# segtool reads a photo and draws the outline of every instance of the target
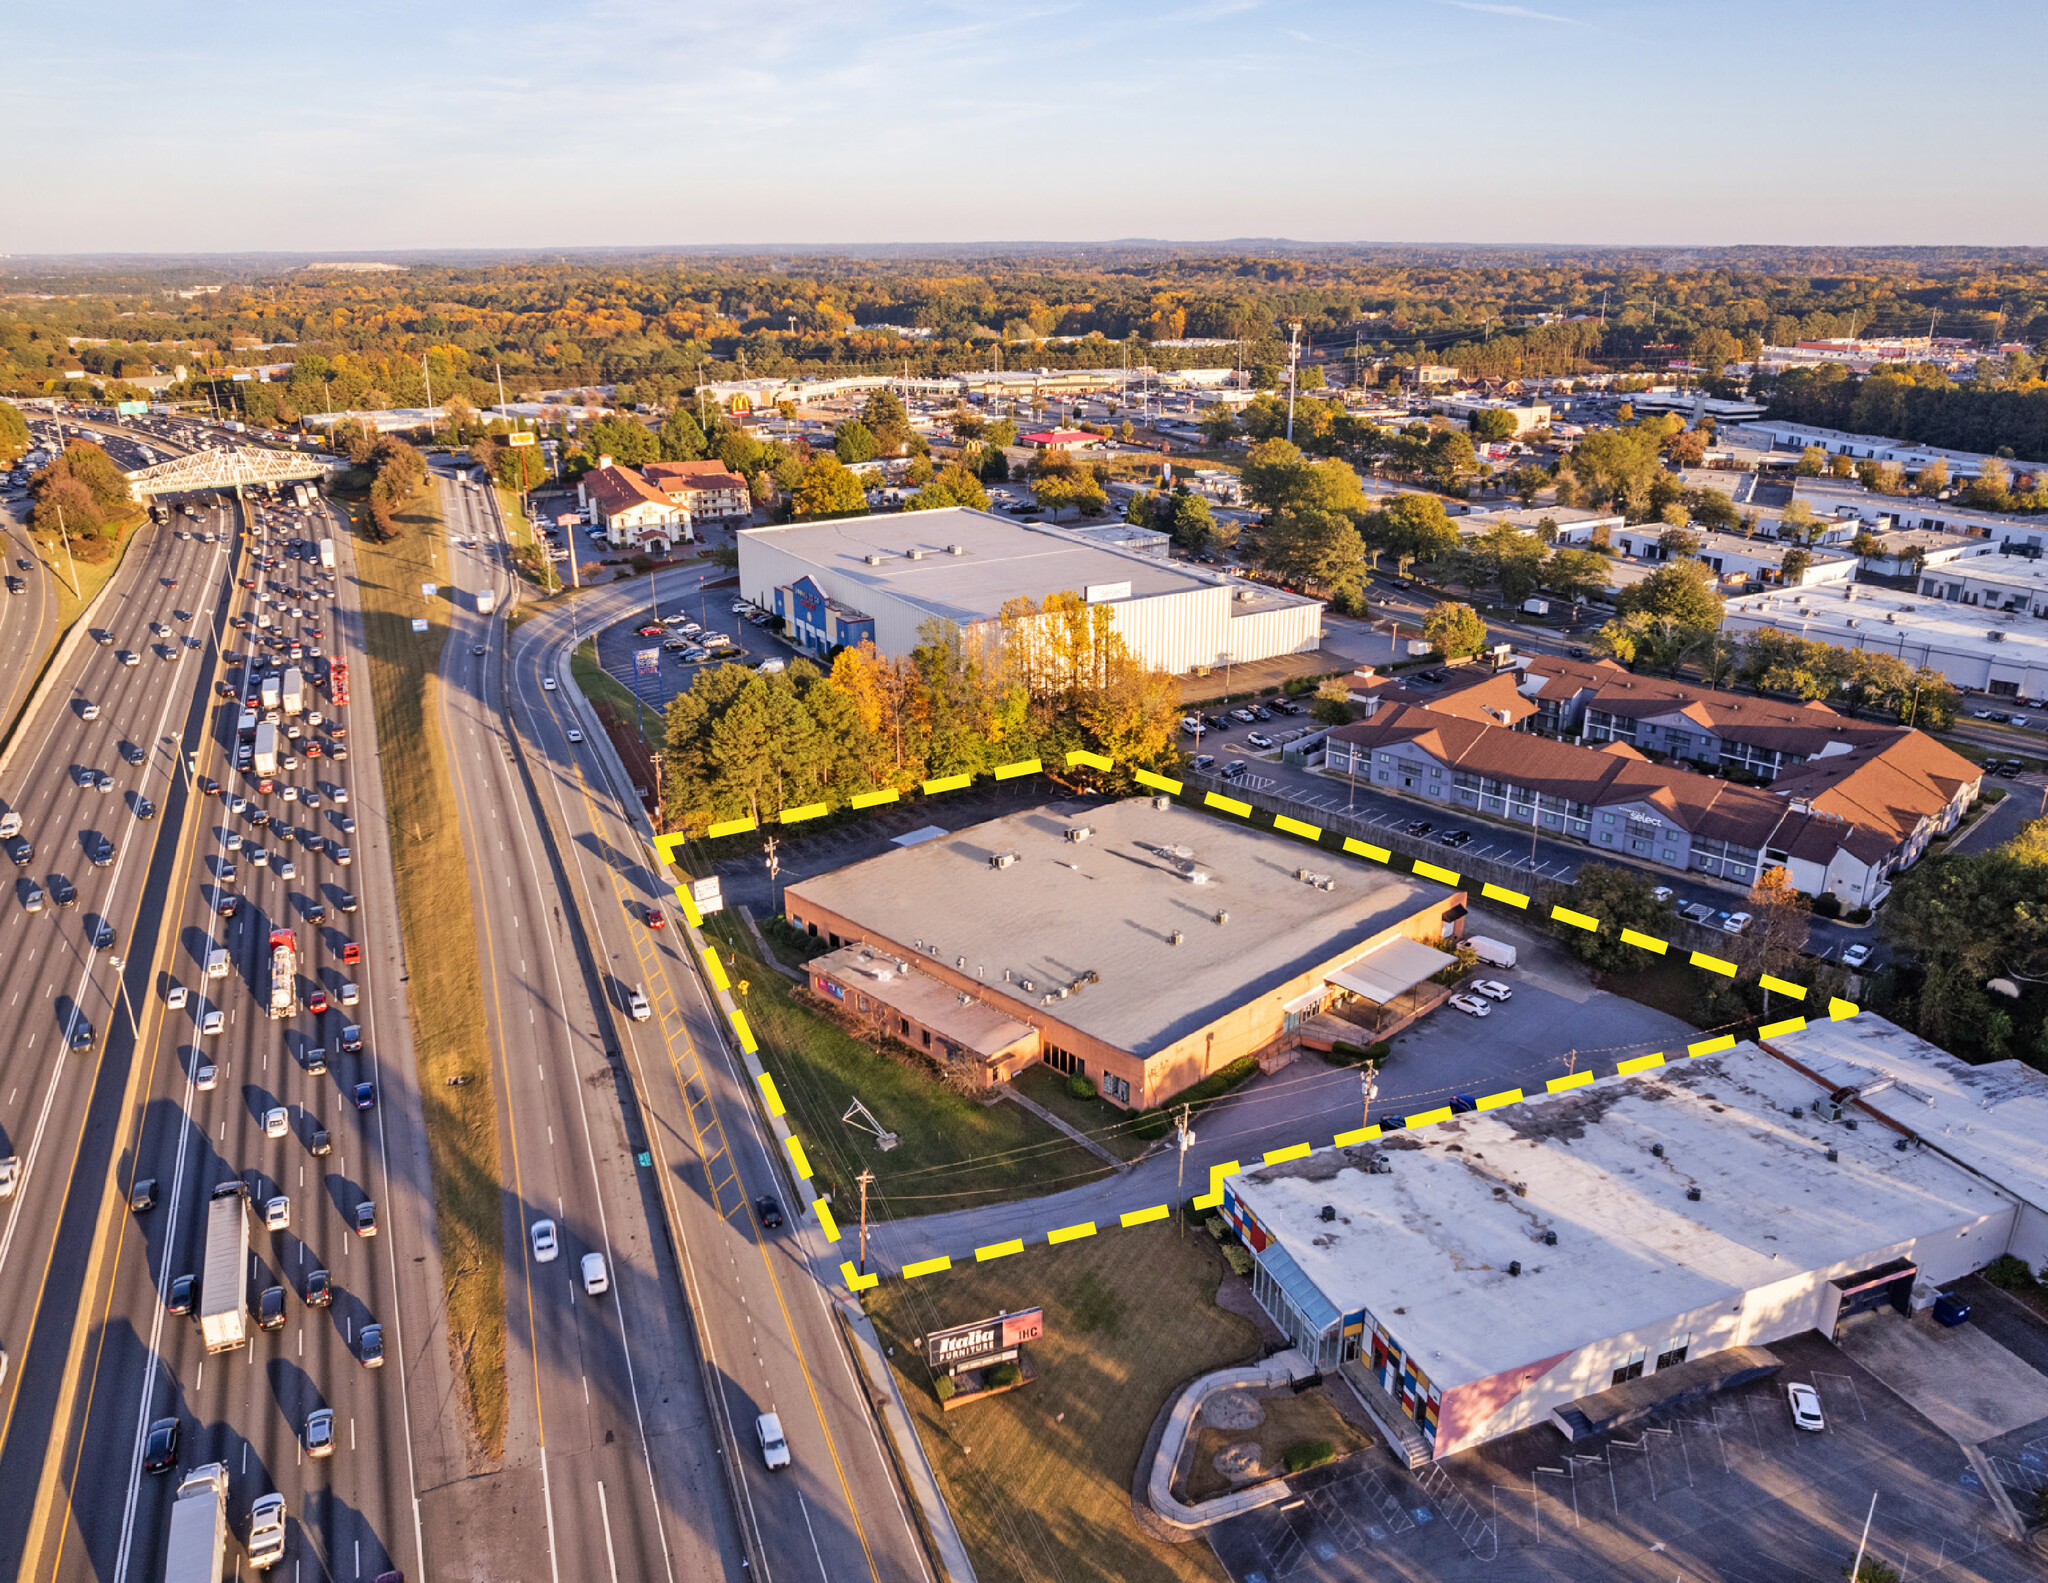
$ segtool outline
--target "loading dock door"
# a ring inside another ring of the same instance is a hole
[[[1901,1315],[1909,1314],[1911,1294],[1917,1274],[1917,1265],[1905,1259],[1898,1259],[1859,1273],[1835,1279],[1834,1284],[1841,1294],[1835,1325],[1835,1338],[1839,1339],[1844,1324],[1854,1316],[1890,1305]]]

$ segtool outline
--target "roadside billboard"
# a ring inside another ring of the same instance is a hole
[[[714,875],[707,878],[697,879],[691,882],[692,897],[701,915],[706,916],[723,910],[721,877]]]
[[[1043,1337],[1043,1310],[1036,1307],[969,1324],[932,1332],[925,1337],[927,1365],[935,1371],[952,1372],[980,1367],[989,1363],[1014,1356],[1019,1345]]]
[[[660,675],[660,651],[656,649],[643,649],[634,651],[634,674],[636,680],[658,680]]]
[[[523,431],[512,433],[506,437],[506,444],[512,448],[529,447],[535,443],[535,436],[530,432]]]

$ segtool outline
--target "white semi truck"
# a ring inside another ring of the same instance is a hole
[[[199,1306],[199,1322],[205,1350],[210,1354],[240,1348],[248,1338],[246,1290],[250,1242],[246,1193],[242,1182],[221,1183],[210,1202]]]
[[[172,1504],[164,1574],[165,1583],[220,1583],[228,1533],[227,1504],[230,1477],[224,1464],[214,1463],[191,1469],[179,1484]]]

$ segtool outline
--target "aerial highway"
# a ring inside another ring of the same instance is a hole
[[[27,527],[27,505],[0,505],[0,556],[4,556],[5,596],[0,599],[0,654],[7,662],[0,665],[0,740],[4,737],[28,699],[45,657],[56,637],[57,595],[52,572],[42,564]]]
[[[548,1578],[673,1580],[749,1576],[727,1484],[729,1448],[713,1419],[652,1172],[636,1163],[644,1139],[588,958],[574,891],[565,893],[561,852],[538,822],[530,769],[507,736],[505,630],[515,588],[501,520],[486,491],[436,471],[447,535],[453,609],[442,669],[443,726],[470,865],[486,1009],[503,1120],[512,1414],[505,1469],[483,1498],[540,1511],[539,1525],[509,1548],[508,1561],[546,1549]],[[595,1255],[608,1290],[589,1292],[584,1264]]]
[[[682,921],[630,805],[631,789],[615,784],[591,735],[595,721],[568,697],[567,655],[579,634],[633,614],[648,591],[639,581],[588,592],[528,619],[513,632],[505,679],[507,712],[537,795],[533,814],[565,868],[566,894],[581,910],[600,1001],[646,1111],[642,1124],[662,1205],[680,1254],[682,1292],[715,1387],[710,1406],[737,1480],[734,1498],[749,1555],[776,1580],[919,1579],[933,1576],[832,1307],[826,1273],[837,1267],[763,1132],[721,1016],[690,952]],[[780,1472],[767,1468],[755,1430],[757,1416],[772,1411],[781,1420],[793,1462]],[[723,573],[709,563],[657,574],[661,600],[677,602]],[[648,998],[648,1019],[636,1022],[627,1009],[636,988]],[[776,1199],[784,1224],[768,1225],[761,1199]]]
[[[345,540],[337,576],[322,575],[316,547],[332,520],[260,500],[237,568],[237,617],[218,671],[187,675],[183,702],[197,705],[189,833],[157,898],[165,929],[148,970],[127,975],[140,1033],[136,1090],[120,1181],[130,1201],[79,1326],[85,1341],[79,1406],[54,1463],[63,1520],[39,1551],[37,1577],[159,1579],[173,1479],[145,1467],[153,1428],[166,1419],[178,1425],[177,1466],[220,1461],[230,1470],[229,1523],[239,1543],[255,1496],[283,1492],[296,1575],[370,1579],[400,1566],[422,1576],[405,1392],[415,1348],[402,1308],[424,1315],[439,1289],[399,973],[371,712]],[[211,1195],[232,1183],[247,1191],[254,1261],[244,1272],[248,1343],[209,1355],[192,1312],[220,1293],[180,1290],[181,1277],[202,1276]],[[255,762],[243,710],[276,715],[276,770]],[[295,668],[305,680],[296,708],[264,709],[263,678],[281,685]],[[288,940],[289,1011],[270,1016],[277,939]],[[331,1412],[332,1454],[309,1456],[309,1419]],[[334,660],[353,660],[350,703],[337,704]]]

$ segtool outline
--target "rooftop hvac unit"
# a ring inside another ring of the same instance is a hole
[[[1190,872],[1188,877],[1193,885],[1202,886],[1207,884],[1210,877],[1207,871],[1197,869]]]
[[[1846,626],[1853,629],[1859,627],[1861,622],[1856,618],[1846,618]]]
[[[912,548],[905,551],[906,558],[916,561],[922,560],[927,552],[922,548]]]
[[[1896,612],[1889,612],[1886,616],[1887,624],[1897,625],[1898,621],[1898,616]]]
[[[865,558],[867,564],[871,566],[879,566],[884,564],[885,557],[877,553],[870,553]]]
[[[1181,931],[1176,930],[1171,933],[1169,940],[1169,944],[1173,946],[1177,946],[1183,943],[1183,936]]]
[[[1020,982],[1020,986],[1021,990],[1027,993],[1036,993],[1036,986],[1035,981],[1025,979]]]
[[[1061,985],[1055,989],[1052,993],[1054,997],[1061,999],[1067,998],[1071,992],[1069,986]]]
[[[2004,631],[1997,629],[1988,629],[1986,635],[1992,641],[2004,641],[2006,634]]]
[[[946,547],[946,553],[953,556],[960,556],[965,554],[965,546],[958,544],[951,544]]]
[[[1234,598],[1239,601],[1250,602],[1254,597],[1254,591],[1248,588],[1240,588],[1234,591]]]
[[[990,866],[995,869],[1002,870],[1014,865],[1019,859],[1020,854],[1014,851],[993,854],[989,860]]]
[[[1229,915],[1227,911],[1219,910],[1215,915],[1215,921],[1219,926],[1227,924],[1229,919]]]
[[[1074,825],[1067,828],[1064,832],[1065,839],[1071,843],[1078,843],[1088,840],[1094,832],[1092,827],[1085,825]]]
[[[1162,793],[1153,797],[1152,802],[1155,811],[1165,811],[1170,807],[1171,799]]]

